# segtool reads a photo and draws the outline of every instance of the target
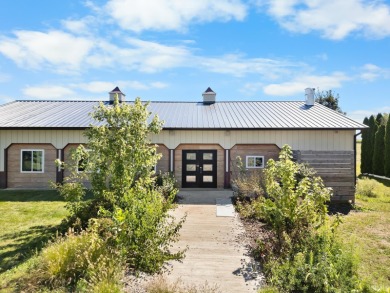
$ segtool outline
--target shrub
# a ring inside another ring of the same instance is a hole
[[[305,238],[304,234],[321,225],[324,221],[326,216],[327,210],[326,202],[328,202],[331,194],[330,190],[325,187],[320,177],[302,176],[304,168],[300,168],[298,164],[292,161],[292,152],[290,146],[284,146],[280,152],[279,161],[269,160],[265,172],[265,181],[267,197],[262,198],[259,207],[260,218],[270,225],[276,233],[280,249],[284,244],[285,234],[290,238],[288,241],[298,242]]]
[[[121,201],[121,206],[117,206],[111,216],[114,221],[115,228],[117,232],[116,237],[116,242],[118,247],[126,261],[128,266],[136,271],[141,271],[149,273],[154,273],[161,269],[165,261],[175,259],[181,259],[184,255],[184,251],[173,253],[169,252],[172,243],[178,240],[178,232],[186,218],[181,219],[178,223],[174,222],[174,217],[167,212],[172,206],[172,202],[166,199],[156,190],[150,187],[147,182],[138,180],[132,189],[128,190]]]
[[[88,292],[96,292],[94,288],[120,288],[120,280],[122,273],[120,255],[111,247],[109,236],[98,234],[103,230],[101,226],[107,223],[95,221],[90,230],[77,233],[70,231],[64,236],[58,237],[43,250],[39,256],[35,266],[23,282],[28,288],[49,288],[51,291],[59,288],[78,289],[82,289]]]
[[[176,195],[177,197],[178,190],[177,185],[177,181],[173,174],[169,172],[160,173],[162,172],[160,171],[158,175],[156,177],[156,182],[157,190],[164,198],[169,200],[173,199],[175,201],[177,200]]]
[[[263,184],[264,181],[262,171],[258,170],[253,170],[255,171],[250,172],[245,176],[241,176],[233,180],[233,185],[235,186],[234,191],[234,196],[241,200],[245,199],[256,198],[264,195]]]
[[[257,247],[254,251],[262,262],[268,283],[268,292],[331,292],[350,292],[358,288],[360,284],[357,275],[357,261],[355,253],[350,249],[343,246],[341,241],[334,235],[341,218],[337,215],[331,226],[327,210],[327,204],[331,195],[331,191],[325,187],[321,178],[315,176],[314,171],[306,166],[292,161],[292,152],[290,146],[283,146],[279,156],[279,161],[269,160],[264,173],[265,183],[265,192],[263,196],[246,204],[238,203],[238,208],[244,216],[256,218],[265,222],[271,230],[267,235],[267,239],[258,240]]]
[[[363,178],[358,180],[356,188],[356,193],[358,196],[367,197],[378,197],[378,193],[377,195],[375,191],[378,187],[379,183],[375,180],[367,178]]]
[[[358,262],[356,256],[353,251],[347,250],[342,246],[341,241],[336,238],[331,228],[327,224],[309,235],[305,240],[305,244],[294,248],[286,257],[276,258],[269,261],[265,266],[266,273],[270,276],[269,282],[278,288],[283,292],[351,292],[356,288],[359,283],[357,276],[357,267]]]

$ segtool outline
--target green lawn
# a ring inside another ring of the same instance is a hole
[[[65,203],[54,190],[35,190],[31,191],[15,190],[0,190],[0,280],[3,279],[2,274],[8,270],[24,262],[28,259],[48,241],[51,237],[55,236],[56,230],[62,219],[68,214],[64,207]]]
[[[356,194],[356,211],[351,211],[347,216],[343,217],[343,224],[341,224],[339,231],[345,241],[353,244],[357,249],[361,260],[361,264],[359,272],[361,276],[377,287],[385,287],[390,288],[390,181],[373,179],[372,189],[375,194],[374,198]],[[357,173],[360,174],[360,155],[361,143],[357,142]],[[366,184],[369,182],[358,181],[358,184]]]

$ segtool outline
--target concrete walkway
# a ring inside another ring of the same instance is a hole
[[[182,199],[179,202],[179,206],[174,213],[175,217],[181,218],[187,213],[187,219],[180,231],[180,240],[175,246],[182,249],[188,247],[185,258],[182,263],[176,262],[171,263],[172,268],[166,278],[171,281],[175,281],[180,278],[185,284],[198,286],[207,282],[209,286],[217,285],[221,292],[256,292],[260,278],[256,279],[256,275],[252,269],[255,265],[252,259],[247,256],[246,243],[243,236],[243,227],[237,215],[217,217],[216,212],[216,199],[225,199],[224,202],[232,196],[232,192],[224,190],[181,190],[179,195]]]

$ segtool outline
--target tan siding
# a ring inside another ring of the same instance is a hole
[[[162,156],[158,162],[156,167],[156,171],[159,172],[159,171],[164,172],[169,172],[169,150],[166,146],[162,145],[158,145],[157,149],[157,153],[161,154]]]
[[[180,186],[182,181],[182,150],[217,150],[217,188],[224,188],[224,163],[225,165],[224,156],[224,152],[223,148],[219,145],[215,144],[183,144],[178,146],[175,150],[175,170],[174,174]]]
[[[49,188],[50,181],[55,182],[56,180],[56,167],[54,162],[56,158],[57,151],[52,145],[48,144],[13,144],[8,150],[8,173],[7,175],[8,187],[13,188],[43,188],[41,187]],[[36,150],[44,149],[44,173],[21,173],[21,149],[38,149]]]
[[[288,143],[294,150],[335,151],[353,150],[353,136],[356,132],[352,130],[337,131],[329,130],[274,130],[232,130],[227,133],[225,130],[218,131],[218,130],[203,131],[199,130],[178,130],[172,131],[164,130],[160,134],[151,136],[152,143],[163,144],[170,149],[174,149],[180,144],[188,143],[219,144],[225,149],[230,149],[236,144],[246,144],[250,143],[267,144],[271,144],[275,143],[279,148]],[[0,130],[0,172],[4,170],[4,149],[8,147],[11,143],[51,143],[58,149],[63,149],[67,143],[85,143],[86,141],[82,130]]]
[[[353,136],[356,132],[352,130],[339,131],[329,130],[263,130],[232,130],[228,132],[224,130],[219,131],[213,130],[208,131],[194,130],[181,130],[169,131],[165,130],[159,134],[151,136],[151,140],[156,143],[160,143],[164,144],[170,149],[175,149],[179,144],[186,143],[204,143],[202,144],[216,143],[220,144],[224,149],[230,149],[236,144],[275,144],[280,148],[285,144],[289,144],[293,149],[306,150],[331,151],[336,150],[353,150]]]
[[[246,160],[246,156],[255,155],[264,156],[264,166],[267,162],[271,158],[277,161],[280,150],[275,144],[238,144],[233,147],[230,152],[230,160],[231,180],[235,179],[238,173],[237,166],[237,157],[240,156],[242,161],[245,167]],[[260,169],[252,169],[252,171],[258,170]]]

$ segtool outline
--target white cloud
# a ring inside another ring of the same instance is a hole
[[[331,75],[325,75],[319,76],[313,75],[301,76],[297,77],[290,81],[281,83],[277,83],[266,85],[263,89],[265,94],[275,96],[289,96],[302,93],[303,94],[305,88],[310,87],[315,88],[319,88],[324,90],[328,89],[332,89],[341,87],[343,81],[350,80],[344,73],[336,72]]]
[[[367,81],[371,82],[376,80],[380,78],[390,78],[390,70],[388,69],[382,68],[376,65],[372,64],[365,64],[361,69],[361,71],[360,78]]]
[[[124,29],[139,32],[146,30],[155,30],[159,31],[166,30],[184,31],[190,23],[195,22],[228,21],[233,19],[238,20],[242,20],[246,15],[247,7],[238,0],[216,0],[212,1],[204,0],[199,0],[195,1],[189,0],[161,0],[157,1],[151,0],[111,0],[107,3],[106,8],[111,17]]]
[[[261,90],[263,88],[264,84],[261,82],[254,82],[250,83],[245,83],[243,87],[239,90],[243,93],[248,95],[252,95],[257,92]]]
[[[15,62],[18,66],[38,69],[44,66],[55,66],[57,72],[66,72],[80,69],[80,65],[85,57],[88,55],[93,46],[93,42],[87,39],[73,36],[73,35],[60,31],[50,31],[46,33],[35,31],[15,31],[15,38],[0,38],[0,52]]]
[[[159,82],[153,82],[149,85],[153,88],[159,88],[157,89],[167,88],[169,85],[167,83]]]
[[[42,86],[31,86],[27,87],[22,90],[23,94],[29,97],[42,99],[43,98],[50,98],[54,99],[63,98],[65,97],[68,98],[74,95],[74,91],[66,87],[60,86],[49,85],[46,85]]]
[[[365,117],[368,117],[372,115],[376,116],[379,113],[390,113],[390,106],[386,106],[386,107],[372,109],[366,110],[368,109],[362,110],[357,110],[349,112],[347,112],[347,116],[352,119],[354,120],[362,123]]]
[[[147,90],[153,88],[164,88],[168,86],[168,85],[162,82],[156,81],[157,82],[144,83],[139,81],[129,80],[130,81],[124,80],[118,80],[113,82],[103,81],[95,81],[84,83],[72,84],[71,87],[75,89],[82,90],[87,92],[105,94],[112,90],[117,86],[125,93],[125,89],[142,90]]]
[[[148,73],[152,73],[167,69],[185,66],[186,62],[191,55],[191,53],[187,48],[180,46],[170,46],[164,45],[154,42],[140,40],[132,38],[127,40],[127,46],[120,47],[108,42],[101,40],[95,42],[96,47],[93,53],[86,58],[87,65],[94,68],[105,67],[118,68],[130,70],[137,70]]]
[[[320,31],[323,37],[336,40],[342,39],[355,32],[361,33],[367,37],[372,38],[382,38],[390,35],[390,6],[383,1],[359,0],[344,0],[340,1],[318,0],[288,0],[284,1],[274,0],[267,0],[268,13],[274,17],[282,27],[292,32],[305,33],[313,31]]]
[[[183,45],[167,45],[156,42],[132,38],[123,39],[120,45],[87,35],[77,36],[61,31],[40,32],[32,31],[17,31],[14,38],[0,38],[0,52],[12,60],[20,67],[44,70],[49,69],[57,73],[78,74],[83,70],[107,68],[117,70],[126,70],[131,71],[135,70],[146,73],[153,73],[176,68],[193,68],[206,71],[237,76],[244,76],[248,74],[259,74],[269,79],[275,79],[290,72],[293,67],[302,69],[305,64],[283,60],[260,58],[248,58],[239,54],[230,54],[213,57],[207,57],[194,54],[190,48]],[[143,86],[134,84],[133,88],[139,88]]]
[[[201,57],[197,58],[196,63],[199,68],[213,72],[238,76],[243,76],[247,74],[254,73],[260,74],[270,79],[274,79],[288,72],[293,67],[304,66],[304,64],[281,60],[261,58],[246,58],[240,55],[235,54],[232,54],[214,58],[210,57]]]

